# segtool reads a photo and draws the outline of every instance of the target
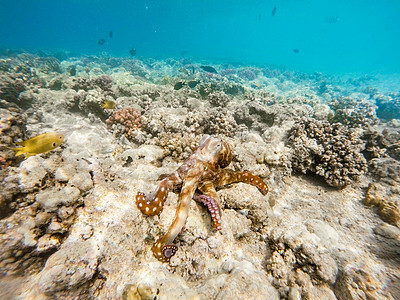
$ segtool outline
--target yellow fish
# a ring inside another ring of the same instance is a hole
[[[52,150],[60,146],[64,140],[64,135],[54,132],[48,132],[50,133],[45,133],[24,141],[16,143],[18,145],[23,147],[14,148],[10,148],[16,151],[16,156],[20,155],[25,154],[25,158],[38,154],[47,152]]]
[[[105,100],[101,102],[100,106],[104,109],[114,109],[116,107],[116,103],[113,101],[109,100]]]

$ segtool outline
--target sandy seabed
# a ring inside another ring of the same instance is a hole
[[[170,59],[164,60],[86,56],[65,58],[22,53],[0,59],[0,218],[0,287],[3,299],[388,299],[400,299],[400,93],[379,90],[379,78],[372,76],[335,77],[319,73],[305,74],[266,68],[229,64],[213,64],[216,73],[201,69],[206,64],[186,59]],[[205,134],[219,137],[231,145],[234,159],[228,168],[238,171],[248,170],[261,177],[269,187],[269,193],[264,196],[253,186],[240,183],[221,188],[217,194],[222,216],[222,231],[213,231],[210,217],[204,206],[192,201],[186,225],[175,241],[179,249],[168,264],[157,261],[150,249],[156,239],[166,232],[175,215],[179,191],[171,192],[160,215],[153,217],[142,216],[135,203],[136,192],[151,193],[157,188],[159,175],[172,173],[196,148]],[[9,149],[17,142],[54,130],[65,135],[64,143],[53,151],[24,159]],[[106,102],[116,106],[104,109]]]

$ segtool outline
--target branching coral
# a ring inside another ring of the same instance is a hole
[[[361,152],[364,148],[364,144],[359,137],[359,133],[353,129],[349,129],[340,123],[329,124],[330,123],[307,118],[303,118],[292,127],[289,133],[288,145],[294,149],[292,160],[293,167],[303,173],[310,171],[318,175],[322,176],[329,185],[340,188],[350,184],[352,180],[356,180],[360,175],[367,171],[367,164],[366,160]]]

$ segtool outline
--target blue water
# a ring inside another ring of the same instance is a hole
[[[69,1],[55,0],[0,0],[0,49],[23,49],[29,51],[45,50],[49,51],[68,51],[79,54],[97,54],[106,52],[116,56],[129,56],[129,49],[135,48],[138,57],[175,58],[186,57],[198,60],[279,66],[287,69],[308,72],[346,73],[355,72],[392,74],[400,72],[400,1],[345,0],[333,1],[301,0],[271,1],[241,0],[153,1],[113,0],[105,1],[73,0]],[[103,45],[98,44],[99,39],[106,39]],[[114,36],[108,36],[111,30]],[[272,16],[275,6],[277,11]]]

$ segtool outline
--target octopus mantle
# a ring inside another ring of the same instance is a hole
[[[136,202],[137,206],[142,213],[149,216],[159,215],[162,211],[169,192],[175,189],[180,188],[179,202],[175,217],[167,232],[160,238],[156,242],[152,247],[152,251],[157,259],[162,262],[168,262],[177,250],[177,245],[173,244],[174,240],[181,231],[184,226],[187,219],[191,200],[193,199],[205,205],[211,214],[213,227],[216,231],[221,229],[221,212],[217,200],[216,187],[221,187],[229,184],[241,182],[247,183],[256,186],[263,195],[267,195],[268,187],[262,179],[254,175],[248,171],[240,172],[236,172],[224,168],[228,166],[232,159],[232,152],[229,144],[218,138],[205,135],[201,140],[199,146],[185,161],[178,169],[171,174],[163,178],[155,192],[148,196],[139,191],[136,196]]]

